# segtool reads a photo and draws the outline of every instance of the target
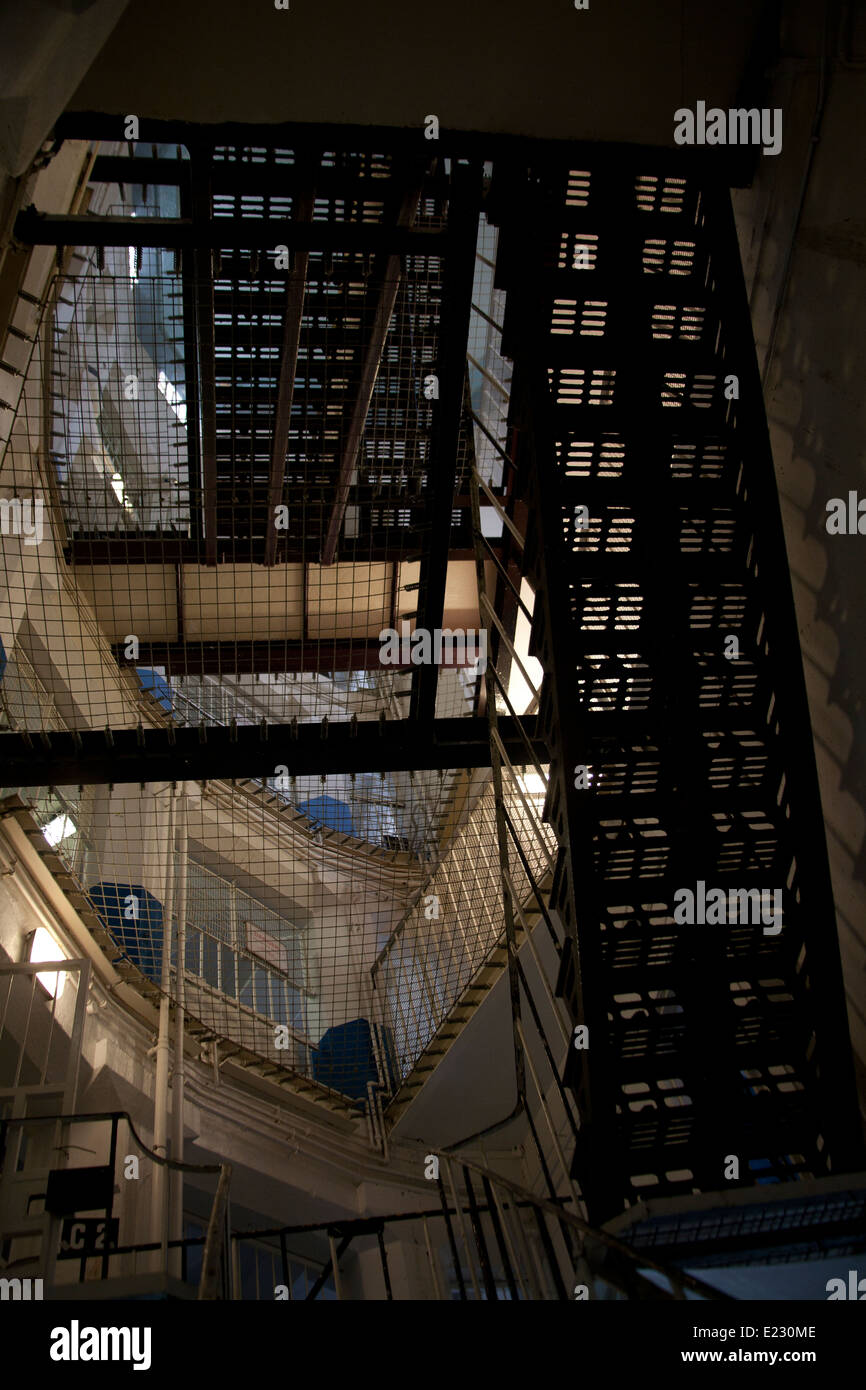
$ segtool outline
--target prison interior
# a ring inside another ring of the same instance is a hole
[[[65,115],[45,157],[38,201],[16,213],[17,277],[3,352],[2,836],[0,1263],[7,1278],[43,1279],[55,1296],[257,1299],[725,1299],[718,1271],[849,1252],[863,1226],[862,1150],[824,832],[781,518],[727,181],[690,153],[466,136],[442,139],[349,127],[213,128],[145,121],[131,142],[116,117]],[[442,661],[383,660],[383,632],[443,634]],[[702,921],[676,913],[685,893],[706,905],[713,889],[738,911]]]

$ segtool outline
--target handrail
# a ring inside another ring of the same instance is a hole
[[[477,412],[472,411],[471,416],[473,423],[478,426],[489,442],[500,455],[502,459],[509,467],[513,467],[512,459],[506,451],[500,442],[495,439]]]
[[[220,1268],[220,1257],[226,1246],[228,1205],[228,1193],[231,1175],[231,1164],[221,1165],[220,1176],[209,1219],[203,1256],[198,1295],[198,1300],[213,1300],[218,1297],[217,1286]]]
[[[505,1230],[504,1214],[497,1189],[509,1193],[514,1210],[532,1210],[578,1232],[582,1241],[588,1238],[626,1260],[638,1279],[646,1279],[641,1270],[651,1270],[669,1281],[674,1288],[686,1288],[704,1298],[719,1301],[732,1301],[731,1297],[680,1269],[668,1266],[637,1250],[602,1228],[596,1227],[565,1208],[571,1197],[545,1199],[503,1175],[469,1159],[434,1149],[429,1151],[448,1166],[454,1165],[479,1177],[488,1201],[476,1201],[471,1193],[462,1201],[456,1190],[454,1203],[443,1202],[441,1208],[414,1210],[364,1217],[335,1218],[329,1221],[244,1230],[227,1230],[228,1198],[232,1169],[229,1163],[205,1164],[183,1162],[157,1154],[142,1141],[128,1112],[119,1111],[9,1118],[0,1123],[0,1133],[6,1125],[67,1124],[125,1120],[137,1147],[157,1164],[178,1171],[220,1174],[206,1235],[168,1241],[169,1248],[204,1245],[198,1299],[205,1300],[219,1298],[219,1253],[227,1247],[227,1240],[280,1239],[284,1246],[286,1236],[326,1232],[344,1239],[383,1231],[387,1225],[470,1214],[473,1234],[480,1215],[489,1216],[497,1237]],[[158,1249],[159,1243],[147,1242],[123,1246],[106,1252],[110,1257]],[[600,1269],[599,1276],[617,1286],[616,1271]],[[508,1236],[505,1247],[513,1257],[515,1247]]]
[[[513,643],[503,623],[485,594],[480,594],[480,600],[481,608],[487,612],[497,629],[510,655],[517,665],[534,701],[540,702],[540,692],[536,687]]]
[[[735,1301],[728,1295],[678,1268],[673,1269],[656,1261],[642,1252],[636,1252],[628,1245],[602,1228],[593,1226],[575,1214],[558,1206],[494,1171],[455,1154],[432,1149],[431,1153],[448,1163],[458,1163],[462,1168],[471,1170],[483,1179],[501,1185],[513,1195],[531,1203],[535,1208],[578,1231],[583,1237],[587,1236],[627,1259],[633,1266],[651,1269],[676,1285],[681,1285],[705,1298],[721,1301]]]
[[[477,538],[484,548],[485,556],[485,562],[493,564],[496,568],[500,576],[512,592],[515,600],[527,619],[531,623],[533,619],[533,613],[522,599],[519,589],[514,583],[507,570],[503,565],[497,553],[490,544],[490,539],[482,534]]]
[[[510,400],[510,391],[487,370],[472,354],[467,352],[467,359],[482,375],[488,381],[499,390],[506,400]]]
[[[500,500],[491,490],[476,470],[475,479],[490,504],[503,523],[511,533],[522,549],[525,547],[525,539],[521,534],[502,506]]]
[[[161,1166],[167,1167],[175,1171],[209,1173],[221,1173],[226,1168],[230,1169],[231,1165],[223,1164],[201,1164],[189,1163],[161,1155],[150,1149],[138,1135],[131,1117],[127,1111],[120,1111],[14,1117],[12,1116],[0,1118],[0,1130],[7,1126],[22,1125],[87,1123],[109,1121],[126,1120],[133,1140],[147,1157]],[[49,962],[44,967],[49,969]]]
[[[65,1125],[77,1123],[112,1122],[112,1160],[116,1152],[116,1128],[119,1120],[125,1120],[131,1137],[140,1150],[154,1163],[175,1172],[204,1173],[217,1173],[219,1178],[208,1225],[198,1297],[203,1300],[218,1297],[215,1291],[220,1257],[226,1245],[226,1230],[220,1236],[219,1227],[226,1217],[232,1166],[228,1163],[205,1164],[191,1163],[161,1155],[144,1143],[137,1131],[129,1113],[123,1110],[118,1111],[34,1116],[4,1117],[0,1122],[0,1136],[4,1135],[6,1126],[28,1126],[40,1124]],[[172,1241],[154,1243],[152,1249],[168,1248]],[[103,1276],[106,1272],[106,1258],[117,1251],[106,1250],[103,1257]]]
[[[238,1010],[255,1022],[267,1025],[272,1029],[275,1025],[274,1019],[260,1012],[201,977],[185,969],[184,974],[187,980],[196,990],[215,996],[218,1001],[236,1005]],[[288,1036],[299,1045],[311,1053],[320,1051],[320,1044],[313,1042],[310,1037],[299,1032],[292,1024],[282,1024],[278,1026],[286,1028]],[[247,1046],[225,1034],[220,1039],[231,1045],[242,1047]],[[299,992],[313,998],[317,997],[314,992],[295,986]],[[192,1014],[194,1021],[205,1023]],[[176,974],[176,966],[172,966],[172,974]],[[262,1057],[263,1061],[272,1059]],[[292,1071],[296,1068],[286,1068]]]

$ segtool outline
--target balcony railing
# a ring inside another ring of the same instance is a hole
[[[187,867],[187,897],[185,955],[185,1005],[189,1011],[218,1034],[268,1056],[273,1056],[275,1026],[285,1026],[287,1046],[277,1054],[282,1062],[306,1076],[312,1075],[312,1054],[316,1048],[308,1036],[306,967],[302,930],[202,864],[190,861]],[[176,929],[172,935],[172,980],[177,979]]]

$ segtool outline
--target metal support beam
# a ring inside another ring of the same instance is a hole
[[[185,159],[111,156],[97,156],[88,183],[160,186],[184,186],[190,179],[190,161]],[[303,185],[298,166],[279,163],[244,163],[231,160],[217,161],[211,164],[212,183],[218,192],[275,192],[282,194],[302,189]],[[316,192],[322,196],[336,195],[343,198],[380,200],[390,184],[383,178],[352,174],[341,168],[323,168],[316,172]],[[442,173],[425,178],[425,188],[440,196],[447,191],[447,177]],[[332,145],[325,141],[325,148],[332,149]]]
[[[440,124],[437,155],[485,161],[499,157],[532,163],[542,156],[568,161],[570,167],[589,168],[602,157],[608,167],[630,169],[635,160],[650,168],[662,158],[672,174],[699,174],[707,155],[703,147],[655,148],[647,145],[581,142],[452,129]],[[236,122],[221,122],[207,125],[207,133],[215,145],[301,147],[353,152],[359,148],[359,126],[350,124],[285,122],[252,124]],[[118,141],[123,139],[123,116],[93,111],[66,111],[55,121],[55,139]],[[401,127],[377,125],[363,126],[364,147],[387,153],[415,154],[424,141],[422,124]],[[753,179],[754,147],[734,146],[716,148],[713,161],[722,185],[743,187]],[[188,144],[201,137],[202,127],[189,122],[142,117],[140,123],[140,144]]]
[[[316,1301],[329,1276],[333,1272],[338,1299],[341,1296],[339,1269],[338,1266],[339,1260],[348,1248],[352,1240],[352,1235],[344,1236],[337,1247],[334,1236],[329,1229],[328,1237],[331,1254],[315,1282],[306,1295],[306,1301]]]
[[[574,971],[575,1021],[588,1025],[593,1050],[574,1054],[579,1069],[578,1102],[581,1115],[581,1172],[589,1176],[583,1190],[591,1213],[610,1210],[617,1197],[616,1177],[611,1160],[615,1111],[606,1002],[587,982],[604,978],[600,939],[595,931],[576,932],[576,903],[580,901],[586,921],[599,921],[592,806],[574,786],[574,767],[591,762],[586,750],[588,734],[570,636],[574,630],[567,579],[573,572],[563,535],[561,489],[545,366],[547,341],[546,302],[538,287],[537,272],[544,263],[545,211],[544,198],[522,171],[509,170],[510,215],[505,260],[514,267],[515,283],[507,285],[510,333],[517,347],[509,421],[518,431],[517,467],[530,484],[528,503],[533,517],[534,623],[537,655],[545,669],[542,719],[551,733],[551,762],[546,813],[558,836],[560,852],[552,893],[563,922],[566,956]]]
[[[216,452],[216,365],[214,319],[213,257],[211,251],[198,249],[194,254],[194,296],[196,311],[199,408],[201,423],[200,446],[202,502],[202,520],[204,529],[205,561],[209,566],[217,563],[217,475]],[[193,151],[192,202],[193,223],[197,224],[211,216],[210,186],[207,172],[208,152],[202,148]]]
[[[330,723],[326,738],[320,725],[268,725],[265,737],[260,726],[208,727],[204,743],[199,728],[120,729],[112,731],[111,746],[102,731],[0,734],[0,757],[8,786],[80,785],[265,778],[273,776],[276,765],[285,765],[290,775],[485,767],[491,765],[487,726],[484,719],[458,717],[417,724],[410,720]],[[516,764],[526,757],[524,741],[510,719],[499,718],[501,740]],[[521,722],[541,762],[548,759],[547,747],[535,736],[535,720],[525,716]]]
[[[282,500],[291,413],[309,259],[308,251],[298,251],[288,276],[283,337],[281,350],[278,391],[273,434],[268,493],[268,523],[265,541],[264,563],[269,566],[275,563],[277,535],[274,512]],[[312,223],[314,197],[311,188],[297,198],[294,209],[293,225]]]
[[[168,534],[116,534],[110,535],[71,538],[65,549],[67,561],[73,565],[173,564],[200,565],[204,563],[204,546],[200,539]],[[383,530],[371,544],[368,536],[345,542],[341,561],[368,564],[416,561],[427,546],[427,535],[409,534],[405,528],[395,528],[389,533]],[[261,540],[234,539],[217,547],[220,561],[259,564],[264,563],[264,549]],[[280,559],[287,563],[316,562],[302,538],[288,544],[279,543],[278,552]],[[448,560],[470,561],[474,559],[469,526],[463,532],[453,529],[452,538],[456,543],[448,552]],[[498,554],[502,543],[488,540],[491,550]],[[387,543],[388,534],[394,539]]]
[[[443,255],[450,251],[450,232],[436,229],[416,229],[351,222],[284,223],[276,219],[218,218],[195,219],[173,218],[128,218],[82,214],[60,215],[41,213],[32,206],[19,213],[14,226],[14,239],[23,245],[107,247],[121,246],[193,249],[252,248],[266,250],[282,243],[296,251],[357,251],[392,254]]]
[[[231,1165],[225,1164],[221,1167],[217,1190],[209,1219],[202,1261],[201,1277],[198,1292],[198,1300],[215,1300],[219,1295],[220,1271],[220,1262],[227,1257],[227,1242],[224,1230],[228,1205],[229,1191],[231,1176]]]
[[[173,676],[266,673],[330,673],[336,671],[361,671],[417,669],[409,663],[398,662],[384,666],[380,659],[381,644],[378,640],[354,639],[273,640],[233,640],[206,642],[176,641],[140,642],[136,665],[164,667]],[[465,652],[461,659],[453,651],[443,654],[441,665],[447,667],[471,666],[473,657]],[[130,665],[123,659],[124,645],[114,644],[114,654],[124,666]]]
[[[461,1170],[468,1200],[470,1215],[470,1223],[479,1259],[487,1301],[497,1301],[497,1291],[494,1276],[480,1214],[469,1172],[465,1166]]]
[[[467,351],[481,194],[480,170],[475,166],[456,165],[453,172],[454,188],[447,222],[454,241],[454,249],[446,265],[437,368],[440,396],[434,403],[431,449],[429,528],[431,542],[421,559],[417,626],[431,631],[441,626],[444,609],[451,530],[451,516],[457,479],[457,454],[463,406]],[[412,684],[411,715],[424,719],[434,717],[438,679],[436,666],[419,667]]]
[[[375,315],[366,347],[354,404],[342,455],[335,497],[322,550],[321,563],[327,566],[333,563],[366,422],[401,279],[401,264],[399,255],[389,255],[379,287]],[[411,227],[415,217],[422,186],[420,180],[405,193],[397,218],[397,227]]]
[[[482,1185],[486,1198],[491,1222],[499,1251],[500,1260],[508,1286],[511,1299],[517,1301],[519,1297],[518,1290],[514,1275],[514,1269],[511,1263],[509,1250],[504,1237],[503,1228],[497,1208],[492,1187],[489,1178],[485,1175],[482,1179]]]
[[[442,1213],[444,1220],[450,1248],[455,1275],[458,1286],[460,1301],[467,1301],[467,1293],[458,1250],[443,1182],[437,1171],[436,1179],[442,1208]]]
[[[386,1299],[392,1302],[393,1296],[388,1261],[382,1226],[380,1226],[376,1233],[386,1293]]]

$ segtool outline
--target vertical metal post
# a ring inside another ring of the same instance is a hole
[[[502,1236],[506,1243],[509,1255],[519,1287],[519,1295],[523,1300],[527,1300],[527,1293],[520,1267],[520,1254],[516,1249],[512,1238],[506,1213],[506,1203],[500,1195],[495,1184],[491,1184],[491,1189],[501,1225]]]
[[[468,1200],[470,1215],[470,1222],[478,1254],[488,1301],[496,1301],[497,1293],[487,1246],[482,1227],[480,1214],[478,1208],[468,1169],[461,1164]]]
[[[448,1208],[445,1191],[441,1176],[438,1176],[437,1182],[442,1210],[450,1247],[461,1300],[467,1302],[467,1295],[454,1232]]]
[[[554,1149],[563,1171],[564,1177],[572,1188],[575,1200],[579,1201],[579,1196],[570,1177],[570,1170],[541,1087],[540,1081],[531,1058],[526,1047],[521,1024],[519,1018],[516,1023],[520,1033],[529,1072],[538,1097],[540,1106],[549,1130]]]
[[[472,1283],[475,1299],[480,1301],[480,1291],[476,1276],[473,1262],[470,1242],[467,1236],[461,1204],[458,1196],[454,1178],[449,1164],[444,1156],[440,1156],[440,1164],[445,1164],[445,1172],[450,1186],[457,1219],[466,1254],[469,1272]]]
[[[389,1160],[389,1150],[383,1103],[382,1102],[380,1089],[375,1088],[375,1098],[382,1144],[382,1152],[386,1164]]]
[[[386,1298],[389,1302],[393,1300],[393,1296],[387,1256],[382,1227],[380,1226],[376,1232],[377,1239],[382,1269],[386,1292]]]
[[[114,1183],[117,1149],[118,1118],[113,1114],[111,1122],[111,1129],[109,1163],[112,1179],[108,1206],[106,1212],[106,1228],[104,1240],[105,1241],[102,1259],[101,1278],[107,1279],[109,1271],[109,1238],[108,1234],[113,1213],[114,1191]]]
[[[538,1243],[527,1231],[523,1230],[523,1237],[530,1256],[534,1277],[538,1292],[537,1296],[540,1300],[547,1301],[549,1282],[545,1277],[544,1268],[539,1254]]]
[[[465,355],[469,329],[481,193],[481,168],[476,162],[469,166],[453,161],[448,217],[452,239],[446,262],[440,319],[439,399],[434,413],[430,449],[432,482],[425,519],[433,543],[421,553],[418,625],[431,630],[439,626],[444,609],[448,564],[449,524],[453,503],[458,454],[458,444],[467,367]],[[409,716],[422,722],[434,718],[437,693],[438,665],[418,666],[413,673]]]
[[[606,1210],[617,1200],[617,1165],[611,1162],[610,1146],[615,1118],[612,1091],[605,1081],[610,1076],[605,1004],[601,996],[586,989],[586,978],[603,979],[600,943],[591,930],[578,939],[575,907],[579,884],[584,912],[591,922],[596,913],[596,876],[593,866],[593,827],[589,805],[574,787],[573,768],[588,761],[574,654],[566,638],[574,628],[567,577],[572,570],[566,553],[546,365],[548,295],[542,285],[546,235],[554,220],[538,172],[515,168],[502,170],[503,179],[510,182],[511,213],[506,228],[509,256],[504,267],[520,266],[520,276],[508,287],[507,342],[517,345],[512,395],[512,422],[519,431],[520,471],[529,480],[534,514],[529,561],[536,572],[533,629],[545,673],[540,715],[551,753],[547,808],[560,845],[557,877],[566,948],[574,964],[577,1021],[588,1023],[594,1042],[592,1075],[586,1055],[581,1054],[581,1153],[584,1171],[591,1172],[595,1205]]]
[[[339,1270],[339,1259],[335,1237],[329,1232],[328,1239],[329,1243],[331,1268],[333,1273],[337,1299],[341,1301],[343,1297],[342,1288],[342,1283]]]
[[[576,1140],[578,1133],[578,1125],[571,1108],[568,1096],[559,1074],[545,1031],[522,966],[518,960],[518,973],[524,989],[525,996],[557,1090],[572,1133]]]
[[[545,1213],[537,1207],[533,1211],[548,1263],[548,1268],[556,1290],[557,1296],[560,1301],[567,1301],[568,1297],[562,1278],[555,1252],[546,1223]]]
[[[497,1244],[507,1284],[513,1301],[518,1301],[518,1292],[510,1259],[491,1184],[488,1176],[483,1176],[482,1184],[488,1207],[490,1218]]]
[[[230,1235],[227,1248],[223,1250],[220,1265],[220,1277],[222,1293],[225,1299],[230,1276],[234,1279],[234,1284],[238,1291],[238,1299],[243,1300],[244,1295],[240,1264],[240,1239],[234,1235]]]
[[[534,1300],[540,1300],[542,1296],[533,1254],[524,1229],[520,1208],[516,1201],[504,1209],[511,1214],[511,1225],[516,1237],[516,1244],[522,1258],[526,1273],[526,1277],[530,1292],[529,1296]]]
[[[525,1106],[525,1076],[526,1064],[522,1032],[520,1028],[520,990],[517,972],[518,948],[509,873],[510,866],[508,832],[503,819],[504,798],[501,761],[497,745],[498,726],[496,710],[496,691],[494,681],[485,669],[484,677],[494,798],[496,830],[507,946],[507,963],[517,1095],[513,1114],[519,1113]],[[485,564],[481,547],[482,530],[477,477],[473,470],[470,487],[476,570],[479,599],[479,613],[483,611],[486,594]],[[489,637],[490,623],[487,627]]]
[[[177,906],[176,999],[174,1065],[172,1088],[172,1157],[182,1163],[184,1154],[184,1093],[185,1079],[184,1040],[185,958],[188,860],[187,807],[185,792],[181,790],[178,807],[177,832],[178,867]],[[172,1175],[172,1239],[182,1239],[183,1221],[183,1173],[178,1168]],[[172,1263],[177,1269],[177,1258]]]
[[[166,872],[166,885],[163,908],[163,928],[159,1017],[154,1100],[154,1127],[153,1150],[162,1157],[166,1156],[168,1125],[168,1089],[170,1034],[170,963],[174,892],[174,870],[175,789],[173,787],[169,799],[168,822],[168,850]],[[166,1206],[168,1173],[164,1166],[159,1164],[154,1166],[151,1209],[152,1239],[160,1242],[161,1250],[159,1268],[165,1271],[167,1254],[167,1233]]]
[[[422,1225],[424,1233],[425,1245],[437,1302],[443,1300],[443,1295],[438,1264],[431,1242],[428,1222],[426,1217],[422,1217]],[[452,1252],[456,1254],[452,1236]],[[458,1273],[462,1287],[462,1274]],[[465,1299],[465,1289],[464,1287],[463,1295]]]
[[[224,1251],[227,1264],[231,1257],[229,1246],[232,1242],[226,1238],[226,1221],[228,1210],[228,1197],[232,1166],[224,1163],[221,1168],[217,1188],[208,1223],[202,1262],[202,1268],[198,1296],[199,1301],[217,1299],[220,1282],[220,1255]]]

